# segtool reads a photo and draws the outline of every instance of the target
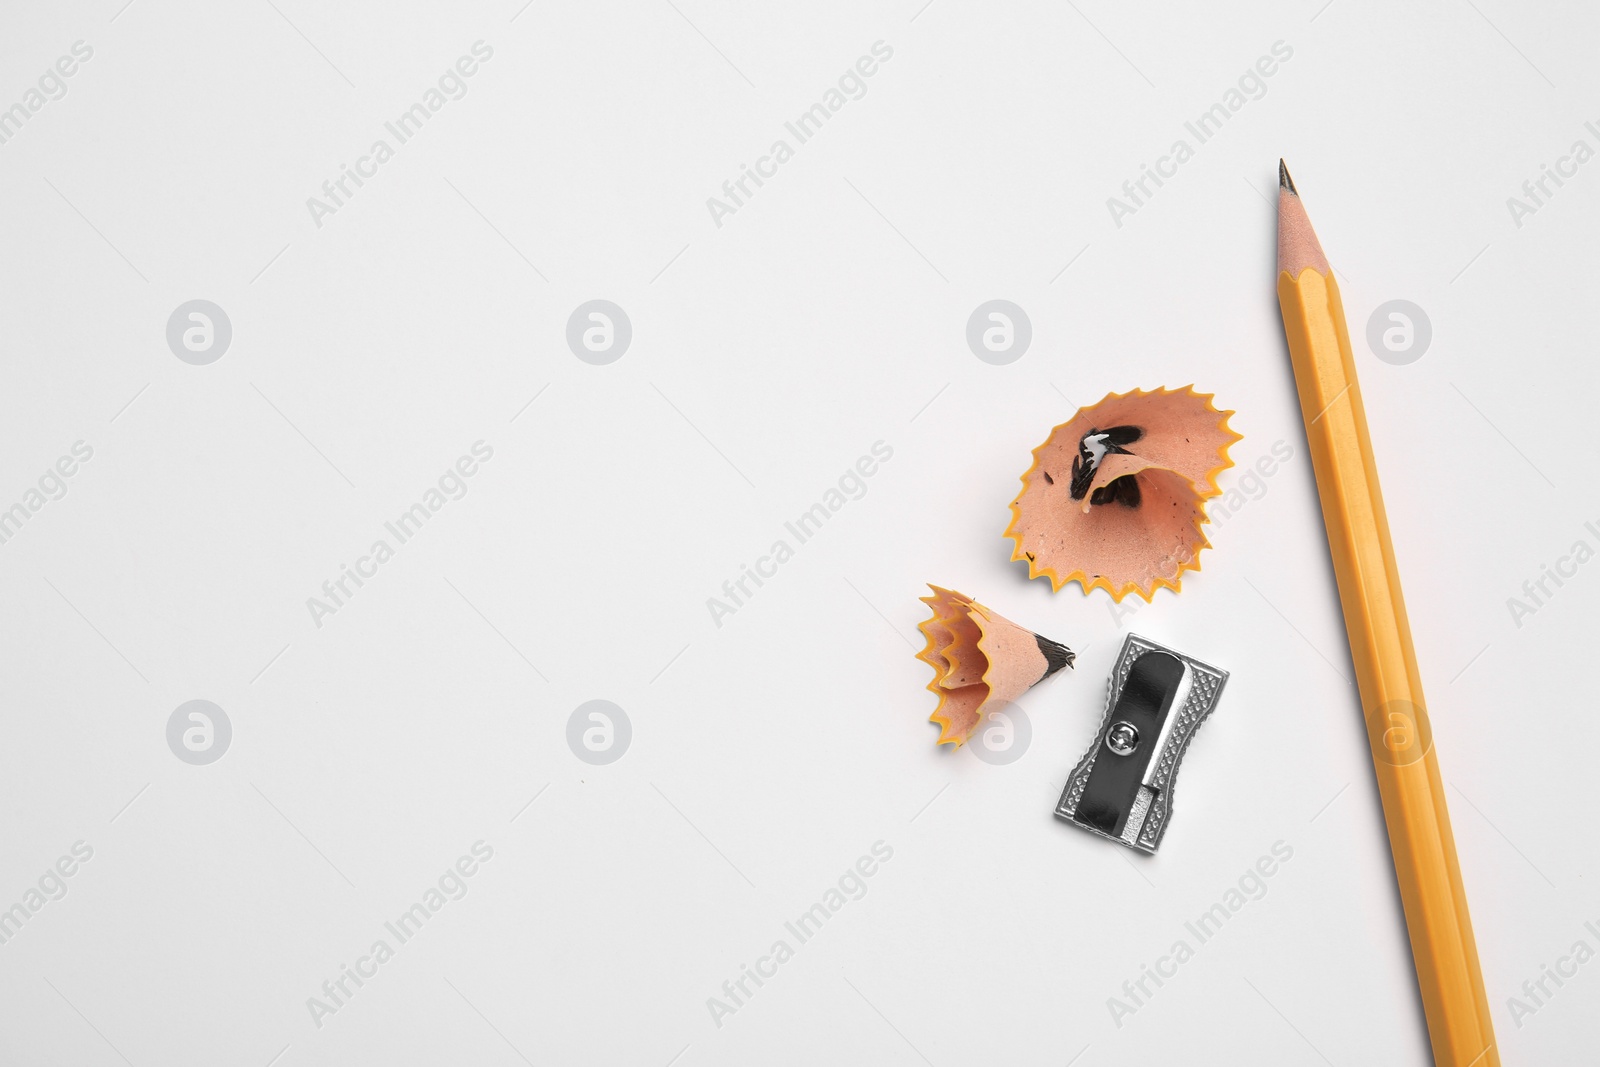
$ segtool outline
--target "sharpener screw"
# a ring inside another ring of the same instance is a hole
[[[1111,726],[1106,737],[1106,746],[1114,753],[1120,755],[1128,755],[1137,747],[1139,740],[1138,731],[1133,725],[1125,721],[1118,721]]]

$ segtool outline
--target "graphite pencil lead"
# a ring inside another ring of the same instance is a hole
[[[1291,194],[1298,195],[1297,191],[1283,159],[1280,157],[1279,166],[1279,173],[1280,189],[1285,190]]]

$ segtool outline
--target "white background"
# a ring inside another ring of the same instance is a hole
[[[769,8],[695,1],[317,5],[300,0],[99,0],[7,7],[0,31],[0,108],[12,105],[79,39],[94,55],[0,150],[0,508],[16,503],[80,439],[94,455],[0,550],[4,648],[0,908],[14,904],[80,839],[94,854],[0,951],[0,1061],[9,1064],[810,1064],[1424,1063],[1426,1039],[1276,304],[1272,193],[1278,156],[1287,157],[1342,284],[1496,1026],[1507,1063],[1573,1063],[1591,1048],[1600,963],[1590,962],[1520,1021],[1507,1001],[1597,925],[1592,668],[1600,563],[1587,562],[1518,626],[1506,602],[1600,525],[1593,415],[1598,161],[1516,227],[1505,202],[1599,120],[1595,13],[1581,5],[1306,3],[984,5],[962,0]],[[1214,535],[1201,572],[1119,619],[1104,596],[1027,581],[1001,534],[1031,448],[1107,391],[1193,383],[1236,413],[1241,465],[1286,442],[1294,454]],[[1161,855],[1136,856],[1052,818],[1056,796],[1099,719],[1107,671],[1129,628],[1233,672],[1225,696],[1191,748]],[[936,748],[917,625],[924,581],[951,586],[1082,652],[1077,668],[1030,694],[1031,748],[1006,767]],[[466,87],[320,228],[305,204],[480,39],[495,50]],[[306,604],[479,439],[494,458],[338,612],[315,626]],[[705,203],[880,40],[894,56],[744,207],[715,226]],[[716,627],[705,605],[880,439],[894,458],[753,597]],[[706,1005],[879,840],[894,850],[867,888],[719,1027]],[[479,839],[495,856],[320,1028],[306,1004]],[[1116,227],[1105,204],[1281,40],[1294,56],[1143,208]],[[1107,1005],[1280,840],[1294,857],[1120,1027]],[[1016,301],[1032,318],[1032,347],[1008,367],[980,363],[964,341],[968,314],[992,297]],[[589,699],[614,700],[632,720],[632,747],[609,766],[583,764],[565,742],[568,715]],[[609,367],[582,363],[565,345],[567,316],[595,297],[627,310],[633,344]],[[221,360],[193,367],[167,348],[167,316],[195,297],[225,308],[234,338]],[[164,738],[174,708],[198,697],[226,709],[232,747],[209,767],[180,762]],[[1364,342],[1367,317],[1391,298],[1424,308],[1434,340],[1417,363],[1380,363]]]

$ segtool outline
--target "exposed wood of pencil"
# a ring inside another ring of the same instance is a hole
[[[1325,275],[1330,274],[1330,266],[1285,166],[1280,159],[1280,193],[1278,217],[1278,268],[1296,277],[1309,266]]]
[[[1435,1063],[1440,1067],[1499,1067],[1499,1060],[1423,693],[1413,648],[1338,286],[1293,182],[1280,162],[1278,293],[1385,818]]]

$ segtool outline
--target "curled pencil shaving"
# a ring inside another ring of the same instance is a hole
[[[988,713],[1014,701],[1035,684],[1073,663],[1075,654],[1067,647],[1028,631],[960,593],[929,584],[934,595],[919,599],[930,606],[933,615],[919,625],[927,644],[916,656],[933,667],[936,676],[926,687],[940,698],[930,720],[942,727],[938,744],[954,743],[958,747],[967,741]]]
[[[1200,569],[1199,552],[1210,545],[1200,528],[1207,520],[1203,501],[1218,494],[1217,475],[1232,465],[1227,449],[1241,437],[1226,425],[1233,412],[1214,408],[1211,394],[1200,394],[1190,387],[1111,394],[1056,428],[1033,453],[1034,463],[1022,476],[1023,490],[1011,506],[1012,518],[1005,535],[1015,542],[1012,560],[1027,560],[1030,578],[1049,577],[1055,590],[1075,580],[1087,591],[1104,587],[1117,602],[1133,591],[1148,601],[1162,585],[1179,591],[1182,572]]]

